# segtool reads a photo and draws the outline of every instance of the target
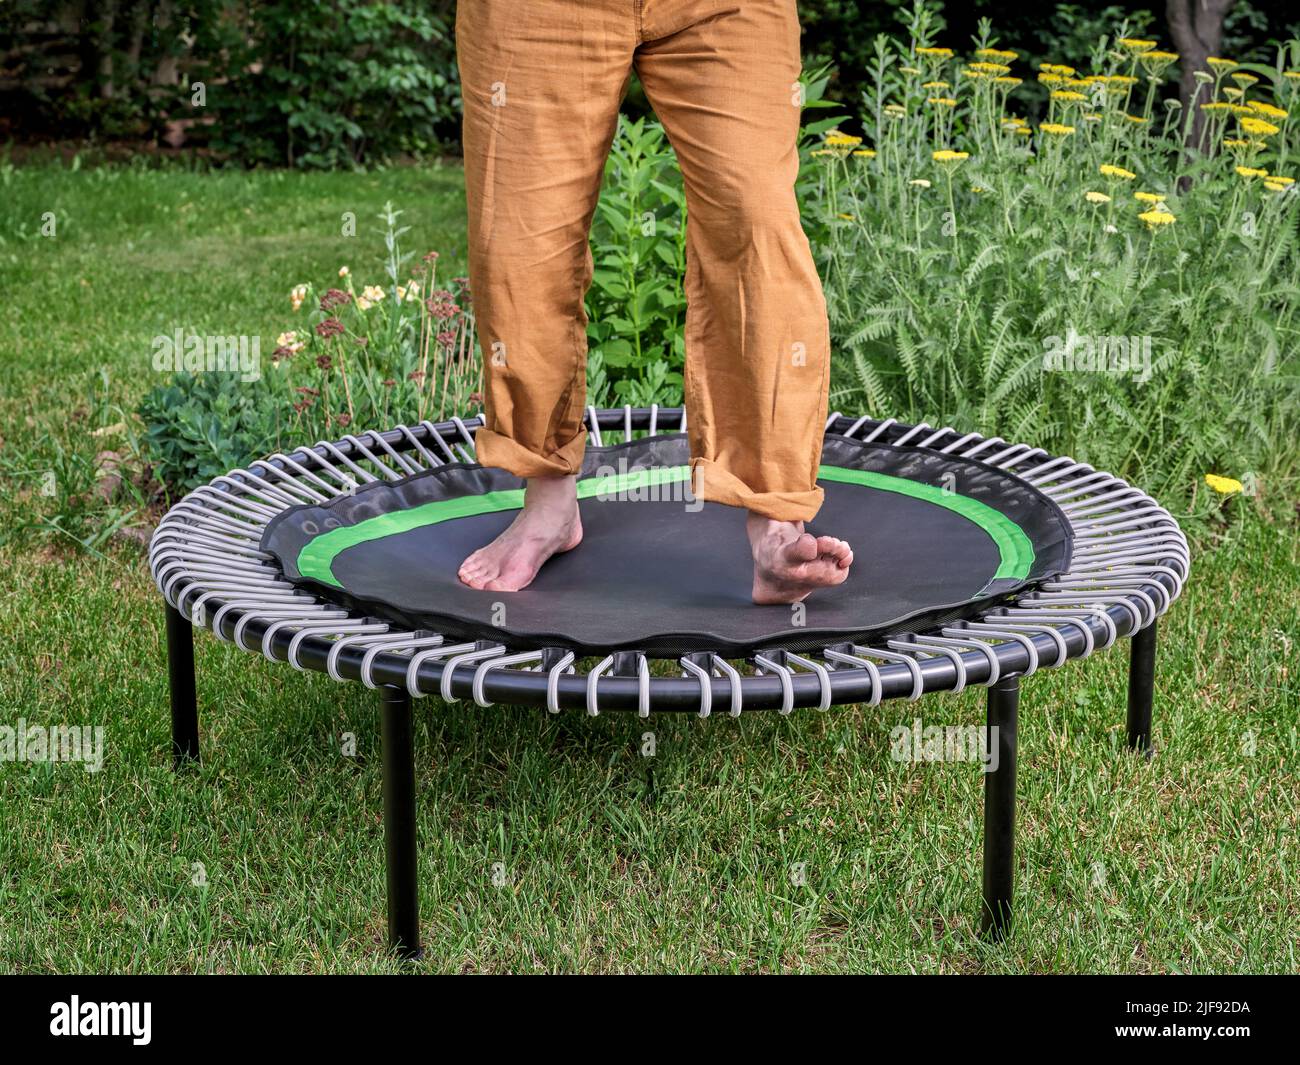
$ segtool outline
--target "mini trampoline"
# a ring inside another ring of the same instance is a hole
[[[551,711],[678,711],[707,716],[882,701],[985,685],[997,768],[986,776],[982,929],[996,938],[1008,928],[1011,912],[1019,680],[1132,637],[1127,733],[1130,747],[1149,754],[1156,621],[1182,589],[1190,565],[1186,541],[1174,520],[1148,496],[1112,475],[1032,447],[947,428],[831,415],[818,476],[827,498],[811,530],[825,529],[852,542],[857,559],[847,581],[796,606],[753,606],[743,512],[693,498],[681,409],[588,409],[589,446],[578,484],[585,535],[581,548],[550,561],[530,588],[514,593],[471,590],[457,581],[459,562],[506,526],[523,503],[520,479],[474,462],[479,418],[374,431],[271,456],[190,493],[167,513],[151,541],[149,566],[166,603],[174,750],[177,763],[199,757],[191,625],[267,658],[380,690],[390,943],[406,957],[419,954],[411,700],[435,693],[447,700],[536,705]]]

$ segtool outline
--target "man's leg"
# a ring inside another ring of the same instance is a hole
[[[582,419],[585,400],[586,324],[583,302],[592,267],[587,237],[636,41],[634,6],[620,0],[475,0],[458,5],[456,32],[462,87],[471,288],[486,374],[486,426],[477,433],[478,460],[528,479],[523,512],[502,536],[466,560],[459,576],[478,589],[515,590],[527,584],[550,555],[577,545],[582,536],[573,484],[585,447]]]
[[[795,0],[645,0],[636,67],[649,98],[665,126],[684,175],[689,217],[687,252],[686,392],[696,493],[706,499],[746,508],[755,568],[754,599],[760,602],[791,602],[846,579],[853,552],[842,540],[805,534],[802,524],[819,510],[823,494],[816,481],[827,409],[829,336],[824,299],[793,191],[798,169],[797,139],[801,112],[799,31]]]

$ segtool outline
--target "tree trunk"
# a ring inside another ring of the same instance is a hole
[[[114,33],[118,5],[117,0],[103,0],[102,13],[99,17],[98,46],[99,59],[98,72],[99,83],[98,92],[102,99],[112,99],[115,94],[114,50],[115,46]]]
[[[1204,142],[1206,126],[1205,114],[1199,106],[1209,100],[1210,87],[1194,78],[1197,71],[1211,72],[1206,59],[1218,54],[1222,44],[1223,22],[1234,0],[1167,0],[1166,13],[1169,30],[1180,59],[1182,70],[1180,94],[1184,110],[1185,147],[1189,150],[1206,150]]]
[[[171,51],[172,46],[167,44],[163,53],[158,59],[151,80],[154,85],[173,87],[177,85],[179,80],[179,65],[176,55]],[[172,35],[167,32],[172,29],[175,7],[172,0],[161,0],[155,10],[154,23],[159,33],[159,37],[169,41]]]

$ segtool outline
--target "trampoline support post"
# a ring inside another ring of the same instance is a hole
[[[987,939],[1001,940],[1009,930],[1012,918],[1018,706],[1020,683],[1019,676],[1004,677],[989,687],[987,705],[988,747],[991,770],[986,766],[985,791],[981,933]],[[996,763],[991,759],[996,752]]]
[[[1147,627],[1138,631],[1131,639],[1127,713],[1127,741],[1129,749],[1140,752],[1147,758],[1151,758],[1153,754],[1151,735],[1154,689],[1155,661],[1157,641],[1157,623],[1153,620]]]
[[[388,933],[390,947],[404,959],[417,960],[422,956],[419,935],[419,919],[413,730],[411,699],[406,689],[389,686],[379,688],[381,706],[382,781],[386,866]]]
[[[189,761],[199,761],[199,742],[192,627],[189,620],[169,603],[165,603],[165,617],[169,680],[174,768],[179,769]]]

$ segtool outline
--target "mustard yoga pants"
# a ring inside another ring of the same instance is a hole
[[[683,174],[688,209],[684,388],[696,495],[781,520],[811,520],[823,501],[816,480],[827,408],[829,340],[824,298],[796,204],[800,53],[795,0],[460,0],[455,24],[462,88],[471,288],[486,371],[486,425],[477,435],[479,461],[525,477],[567,475],[579,470],[585,448],[586,293],[594,268],[587,240],[623,93],[634,69],[669,137]]]

